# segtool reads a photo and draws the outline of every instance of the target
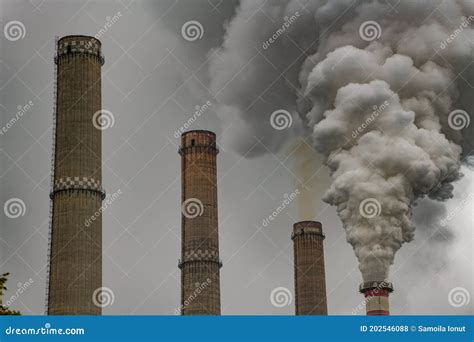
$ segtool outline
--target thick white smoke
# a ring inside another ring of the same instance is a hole
[[[474,99],[469,94],[474,86],[473,50],[474,38],[474,2],[467,0],[448,1],[424,0],[380,1],[318,0],[270,1],[243,0],[236,16],[229,25],[224,43],[211,62],[211,87],[222,105],[218,111],[224,120],[235,126],[229,141],[238,152],[251,156],[280,148],[288,138],[298,134],[311,134],[316,148],[326,157],[333,181],[323,200],[335,206],[347,232],[347,240],[354,248],[364,280],[385,280],[398,248],[413,238],[412,209],[415,199],[428,195],[432,198],[442,200],[452,197],[452,182],[460,178],[461,159],[471,153],[472,126],[460,129],[454,125],[451,113],[460,109],[468,113],[474,113]],[[283,132],[272,128],[270,118],[273,110],[284,109],[293,113],[293,126]],[[264,145],[248,151],[255,142],[254,136]]]

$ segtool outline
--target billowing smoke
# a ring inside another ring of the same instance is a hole
[[[364,281],[386,279],[397,250],[405,243],[413,239],[415,229],[411,219],[414,202],[425,195],[441,201],[452,197],[452,183],[462,177],[459,171],[462,160],[471,153],[473,125],[469,126],[470,114],[474,112],[474,98],[471,94],[474,86],[473,48],[474,38],[474,2],[467,0],[440,1],[434,0],[386,0],[382,1],[324,0],[265,1],[243,0],[235,18],[229,23],[226,36],[221,48],[214,53],[210,69],[212,90],[221,104],[217,111],[230,127],[229,142],[238,152],[250,157],[279,149],[295,135],[311,135],[314,146],[325,158],[333,180],[324,197],[325,201],[335,206],[357,257]],[[293,115],[286,129],[276,128],[271,119],[274,111],[285,110]]]

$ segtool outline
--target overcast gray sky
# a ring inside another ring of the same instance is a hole
[[[293,291],[293,248],[290,236],[293,222],[305,219],[317,219],[323,223],[329,315],[350,314],[363,300],[357,289],[362,279],[352,249],[345,239],[345,234],[335,209],[319,200],[330,181],[327,169],[319,164],[320,157],[313,149],[309,151],[314,169],[306,186],[313,190],[314,211],[300,210],[304,203],[296,201],[267,227],[262,227],[262,220],[269,215],[297,188],[300,171],[290,142],[280,149],[255,158],[246,158],[235,152],[225,139],[226,134],[233,131],[233,121],[223,120],[214,110],[219,102],[219,94],[211,94],[208,66],[210,55],[222,44],[226,25],[235,14],[239,1],[188,0],[134,1],[96,1],[0,0],[2,27],[14,20],[23,23],[25,37],[11,41],[2,34],[0,55],[1,71],[1,127],[5,126],[15,114],[18,106],[33,105],[0,139],[1,205],[12,198],[20,198],[27,206],[23,217],[9,218],[2,212],[0,224],[0,272],[10,272],[8,298],[14,294],[18,284],[33,279],[33,284],[11,306],[25,314],[44,314],[50,175],[54,37],[72,34],[96,35],[113,16],[120,16],[101,37],[105,62],[102,71],[103,108],[113,112],[115,125],[103,131],[103,183],[107,193],[123,192],[103,214],[103,285],[113,290],[115,302],[104,309],[104,314],[146,314],[173,315],[180,302],[180,273],[177,265],[180,252],[180,160],[175,132],[193,115],[194,108],[210,101],[212,105],[190,128],[216,130],[221,151],[218,157],[220,253],[224,264],[221,273],[222,314],[294,314],[294,303],[278,309],[270,303],[270,292],[277,287],[285,287]],[[390,274],[395,290],[390,299],[392,314],[465,314],[472,310],[472,303],[457,308],[449,304],[448,293],[456,287],[466,288],[473,296],[473,238],[474,172],[463,166],[465,177],[455,184],[454,198],[446,204],[423,199],[414,210],[414,222],[418,229],[414,241],[403,246],[397,255]],[[183,24],[191,20],[199,21],[204,29],[202,39],[186,41],[180,32]],[[426,228],[437,227],[442,217],[431,217],[434,208],[445,213],[454,213],[447,228],[440,231]],[[252,145],[259,150],[268,148],[256,136]]]

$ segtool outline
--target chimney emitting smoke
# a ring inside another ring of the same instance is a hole
[[[322,231],[322,223],[314,221],[302,221],[294,224],[291,238],[294,242],[294,266],[295,288],[296,315],[327,315],[327,306],[325,276],[324,258],[323,241],[325,237]]]
[[[360,292],[364,294],[365,298],[366,308],[367,315],[381,316],[390,314],[389,305],[389,294],[393,291],[393,287],[392,283],[383,281],[369,281],[361,284],[359,288]]]

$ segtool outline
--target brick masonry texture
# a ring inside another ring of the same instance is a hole
[[[52,239],[50,261],[50,275],[48,297],[48,315],[101,315],[101,308],[93,303],[93,291],[102,286],[102,218],[98,217],[86,228],[85,221],[99,211],[102,203],[103,193],[101,185],[101,131],[94,127],[92,118],[95,112],[101,110],[101,68],[103,61],[100,51],[100,42],[93,37],[77,36],[67,36],[58,41],[58,55],[55,59],[57,66],[57,104],[54,189],[51,195],[53,202],[53,210]]]
[[[218,225],[217,196],[217,174],[216,157],[218,153],[215,134],[207,131],[193,131],[182,134],[180,153],[182,160],[182,203],[188,199],[194,198],[202,202],[203,212],[198,216],[190,219],[182,214],[182,251],[180,264],[181,274],[181,314],[186,315],[220,315],[221,311],[220,294],[220,271]],[[196,287],[206,283],[205,288],[196,295]]]
[[[327,315],[327,306],[325,276],[324,255],[323,244],[324,236],[322,232],[322,226],[320,222],[308,221],[305,221],[294,224],[292,236],[294,243],[294,260],[295,292],[296,315]]]

